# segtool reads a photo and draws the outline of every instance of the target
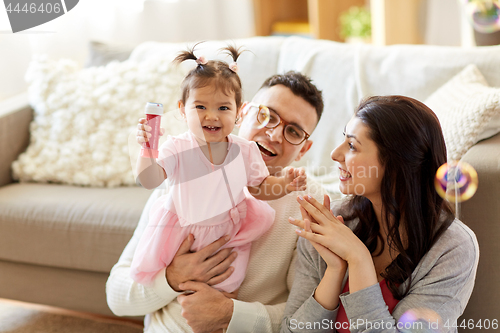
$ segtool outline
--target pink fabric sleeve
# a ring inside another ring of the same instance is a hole
[[[265,178],[266,178],[270,175],[266,165],[262,158],[259,148],[255,142],[252,142],[248,145],[246,154],[244,153],[245,164],[247,175],[247,186],[257,186],[261,184]]]
[[[178,160],[178,151],[175,143],[176,139],[170,135],[165,142],[160,146],[159,151],[159,155],[157,159],[157,163],[164,169],[167,175],[167,178],[171,178],[175,177],[175,172],[177,168]]]

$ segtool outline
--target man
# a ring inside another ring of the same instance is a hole
[[[135,232],[119,260],[112,270],[106,286],[108,305],[115,314],[132,316],[145,315],[145,332],[212,332],[227,328],[227,332],[278,332],[293,276],[293,265],[297,237],[294,231],[295,227],[287,222],[289,217],[300,218],[299,206],[296,200],[297,195],[305,195],[304,191],[291,193],[280,199],[268,202],[276,212],[276,218],[272,227],[258,240],[253,242],[246,277],[236,296],[223,293],[211,287],[227,278],[232,272],[230,265],[237,255],[228,248],[211,255],[227,242],[222,238],[196,253],[191,253],[189,249],[194,240],[192,234],[184,241],[170,265],[157,275],[152,286],[148,287],[135,283],[130,277],[130,265],[138,242],[148,222],[148,214],[152,204],[162,193],[156,189],[147,203]],[[309,137],[319,121],[323,108],[321,92],[301,73],[289,72],[283,75],[275,75],[266,80],[250,104],[244,102],[241,126],[239,132],[240,136],[257,144],[271,175],[279,175],[284,168],[294,161],[299,161],[313,144]],[[271,113],[270,123],[260,129],[254,112],[247,112],[251,107],[267,106]],[[307,193],[321,200],[325,193],[320,186],[309,179]],[[194,293],[183,294],[187,289]]]

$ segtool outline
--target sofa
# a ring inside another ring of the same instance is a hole
[[[106,304],[105,285],[109,273],[133,233],[144,206],[151,192],[136,185],[108,187],[85,186],[53,182],[16,181],[13,177],[12,164],[26,149],[30,143],[31,123],[36,117],[27,95],[23,94],[0,104],[0,297],[61,307],[80,311],[112,315]],[[335,166],[328,154],[343,138],[342,131],[360,100],[369,95],[397,94],[410,96],[424,101],[470,63],[475,64],[491,87],[500,87],[500,46],[473,48],[442,47],[418,45],[400,45],[381,47],[366,45],[354,45],[295,37],[255,37],[233,41],[251,51],[242,54],[239,65],[245,100],[251,99],[265,78],[273,74],[293,70],[306,73],[323,92],[325,107],[323,118],[312,136],[313,147],[298,165],[306,167],[310,176],[322,182],[332,194],[336,195]],[[475,288],[462,318],[475,320],[497,319],[500,312],[500,242],[500,134],[475,142],[460,159],[473,166],[478,173],[479,185],[476,194],[470,199],[455,206],[461,220],[476,233],[481,253]],[[147,42],[136,47],[127,61],[146,62],[163,57],[169,58],[188,44]],[[217,50],[227,42],[211,41],[201,44],[199,52],[209,58],[223,57]]]

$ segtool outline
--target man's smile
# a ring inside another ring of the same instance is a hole
[[[277,156],[277,154],[275,150],[264,143],[260,142],[256,142],[262,154],[263,155],[272,157]]]

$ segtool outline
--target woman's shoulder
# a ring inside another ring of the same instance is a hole
[[[465,224],[461,220],[455,219],[450,225],[447,229],[436,242],[435,246],[444,250],[449,249],[456,249],[456,251],[472,253],[479,255],[479,248],[476,236],[474,232]]]
[[[422,268],[431,269],[436,266],[440,266],[442,270],[457,272],[461,271],[465,272],[470,270],[477,266],[479,259],[479,248],[476,236],[471,229],[458,219],[455,219],[445,231],[440,236],[428,252],[422,259],[420,265]]]
[[[455,218],[453,221],[436,242],[436,244],[449,244],[449,246],[454,246],[460,244],[468,244],[469,246],[473,245],[477,243],[477,239],[475,233],[464,223],[458,219]]]
[[[347,200],[346,198],[342,198],[340,199],[332,200],[330,204],[330,207],[333,214],[337,216],[338,215],[342,215],[346,213],[346,206]]]
[[[331,201],[330,207],[331,209],[332,214],[336,216],[341,216],[345,218],[345,217],[353,215],[352,214],[352,209],[349,204],[350,199],[351,198],[347,196],[342,198]],[[352,229],[356,226],[359,221],[358,217],[351,220],[346,220],[345,223],[348,227]]]
[[[471,229],[458,219],[455,219],[445,231],[441,235],[424,257],[420,261],[413,274],[413,283],[415,287],[427,287],[435,283],[439,283],[444,292],[450,292],[449,296],[460,301],[463,308],[465,306],[472,290],[479,260],[479,248],[475,234]]]

